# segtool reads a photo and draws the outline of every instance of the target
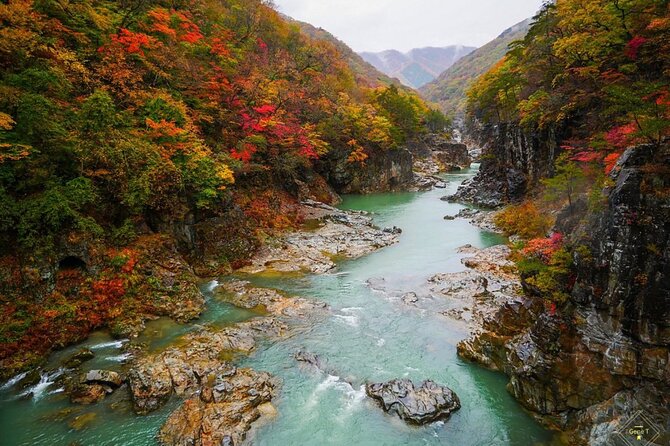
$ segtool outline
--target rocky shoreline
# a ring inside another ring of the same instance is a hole
[[[668,151],[654,152],[648,145],[629,149],[622,157],[611,175],[612,185],[606,192],[609,201],[604,209],[591,215],[582,215],[582,222],[571,230],[572,242],[582,246],[572,255],[576,270],[575,285],[566,303],[559,307],[538,295],[519,294],[482,318],[481,327],[457,345],[460,356],[510,376],[508,391],[545,425],[564,432],[570,444],[605,446],[622,443],[626,427],[636,423],[645,426],[647,444],[667,444],[670,440],[670,359],[667,346],[667,327],[668,289],[667,262],[660,253],[667,252],[667,197],[650,193],[646,185],[659,179],[643,168],[655,157],[668,164]],[[652,256],[645,252],[644,245],[653,246],[658,255]]]
[[[179,346],[171,348],[157,355],[149,355],[134,362],[129,369],[129,384],[134,410],[139,414],[145,414],[160,408],[174,395],[185,400],[168,418],[160,430],[158,437],[162,445],[175,445],[240,444],[256,420],[277,412],[271,404],[282,383],[266,372],[238,368],[231,363],[232,354],[250,354],[254,349],[258,339],[278,339],[288,335],[302,320],[327,311],[327,305],[301,298],[285,296],[274,290],[253,287],[244,282],[232,281],[222,285],[222,297],[235,305],[250,308],[262,305],[269,315],[218,330],[206,329],[187,335],[179,341]]]
[[[360,257],[397,242],[402,231],[398,228],[377,228],[373,223],[372,217],[363,212],[346,212],[320,202],[309,200],[302,202],[301,213],[304,219],[314,225],[314,229],[297,231],[284,235],[261,248],[250,261],[248,266],[240,269],[239,273],[257,274],[263,272],[278,272],[285,273],[292,272],[322,274],[335,268],[337,259],[350,259]]]

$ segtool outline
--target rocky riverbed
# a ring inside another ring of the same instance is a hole
[[[518,411],[511,398],[499,398],[504,389],[498,378],[487,375],[472,380],[480,371],[456,360],[455,342],[464,335],[459,326],[474,330],[490,298],[475,303],[467,291],[476,288],[501,296],[510,294],[489,277],[485,257],[490,251],[464,246],[458,254],[459,243],[490,245],[501,239],[476,229],[460,218],[453,222],[443,221],[444,215],[456,215],[462,206],[438,201],[443,192],[434,190],[421,194],[391,194],[367,197],[345,197],[344,208],[364,209],[370,212],[343,212],[309,200],[303,204],[304,230],[268,242],[272,251],[268,265],[259,255],[256,265],[261,274],[242,273],[241,280],[222,280],[201,286],[207,303],[199,325],[181,326],[164,319],[149,323],[147,333],[136,340],[114,341],[101,335],[73,358],[63,358],[74,371],[56,370],[43,378],[52,383],[43,394],[40,413],[15,414],[14,425],[26,418],[51,417],[45,428],[56,438],[88,444],[111,441],[121,444],[138,444],[158,438],[162,444],[243,444],[249,441],[259,445],[323,443],[334,437],[348,443],[418,444],[436,438],[473,446],[502,432],[515,444],[520,435],[539,440],[548,434]],[[383,414],[379,404],[366,393],[365,383],[389,383],[394,380],[408,383],[399,387],[412,417],[428,422],[418,430],[398,422],[396,413]],[[456,393],[463,407],[448,419],[449,429],[441,427],[447,416],[440,398],[443,384]],[[56,399],[63,381],[57,376],[69,376],[92,401],[87,405],[69,404],[70,385]],[[440,270],[459,271],[462,257],[469,257],[469,276],[458,295],[458,277],[441,277]],[[377,275],[384,277],[392,298],[382,299],[364,283]],[[353,262],[336,262],[374,251],[378,245],[389,249]],[[466,174],[449,176],[448,193]],[[339,256],[337,247],[344,240],[349,255]],[[475,422],[483,428],[469,434],[465,426]],[[309,245],[314,249],[307,258],[300,249]],[[64,433],[59,430],[70,424],[77,427]],[[432,391],[422,391],[427,380]],[[326,246],[328,254],[315,252]],[[114,345],[101,350],[97,344]],[[329,303],[329,310],[316,301]],[[314,296],[313,300],[292,296]],[[330,274],[304,274],[316,271]]]
[[[261,310],[268,316],[219,330],[206,329],[188,335],[179,341],[180,346],[171,348],[157,355],[150,355],[137,360],[130,368],[128,380],[135,411],[142,414],[156,410],[166,403],[172,395],[185,399],[184,403],[171,415],[160,430],[159,439],[164,445],[177,445],[240,444],[256,419],[276,411],[271,404],[280,387],[280,382],[269,374],[248,369],[238,369],[230,362],[231,354],[248,354],[254,349],[258,338],[279,338],[288,334],[292,327],[287,321],[294,322],[327,309],[325,304],[297,297],[290,297],[271,289],[254,287],[243,281],[233,280],[222,284],[216,292],[217,297],[241,308]],[[307,200],[301,204],[304,219],[315,223],[315,228],[287,234],[273,244],[262,248],[242,273],[258,273],[263,271],[324,273],[335,267],[334,258],[356,258],[396,242],[401,231],[397,228],[380,229],[373,225],[371,217],[362,213],[345,212],[324,204]]]

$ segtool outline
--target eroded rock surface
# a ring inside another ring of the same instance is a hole
[[[459,252],[466,255],[461,261],[468,269],[462,272],[441,274],[436,274],[429,279],[428,286],[431,295],[439,298],[448,304],[449,309],[441,313],[445,316],[467,322],[471,330],[477,331],[481,329],[485,320],[496,312],[501,305],[513,302],[523,302],[520,282],[515,273],[515,266],[508,258],[510,251],[509,246],[499,245],[484,249],[473,248],[470,244],[460,248]]]
[[[239,369],[226,365],[210,371],[199,383],[198,390],[191,398],[187,399],[181,407],[171,414],[159,432],[158,439],[164,445],[184,446],[233,445],[241,444],[250,428],[252,423],[261,417],[262,411],[259,406],[269,403],[275,395],[279,383],[270,374],[263,372],[256,372],[250,369]]]
[[[240,444],[253,423],[264,413],[275,413],[268,406],[280,383],[267,373],[237,368],[227,361],[235,354],[249,354],[255,347],[258,338],[277,338],[288,334],[298,321],[325,309],[325,304],[302,298],[286,296],[274,290],[250,286],[247,282],[234,280],[221,285],[218,297],[243,308],[263,307],[265,313],[270,315],[216,330],[207,328],[185,335],[176,346],[159,353],[136,360],[129,371],[128,378],[134,408],[137,413],[145,414],[160,408],[174,395],[184,398],[185,402],[170,416],[160,431],[159,438],[164,445],[185,445]]]
[[[418,388],[408,379],[394,380],[384,383],[366,383],[366,391],[367,395],[379,402],[384,411],[396,414],[406,422],[414,424],[424,424],[441,419],[445,419],[461,407],[459,398],[451,389],[441,386],[430,380],[424,381]]]
[[[181,396],[191,393],[198,389],[203,379],[222,367],[222,359],[234,352],[249,354],[256,346],[256,336],[273,337],[281,336],[288,328],[284,323],[273,318],[264,318],[243,323],[217,331],[205,330],[187,335],[182,340],[183,347],[173,347],[159,354],[140,359],[132,366],[128,377],[135,411],[139,413],[147,413],[162,407],[173,394]]]
[[[273,289],[261,288],[250,286],[249,282],[234,280],[221,284],[217,292],[217,297],[239,307],[249,309],[261,307],[265,311],[272,315],[278,316],[299,317],[303,317],[316,311],[328,308],[325,303],[298,297],[291,297],[284,295]]]

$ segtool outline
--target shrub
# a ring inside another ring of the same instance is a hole
[[[551,218],[541,213],[534,203],[528,201],[519,205],[511,206],[500,212],[494,218],[495,224],[503,230],[507,236],[516,235],[526,239],[531,239],[545,236],[549,230],[552,224]]]
[[[573,263],[571,254],[563,245],[563,238],[561,234],[555,233],[551,237],[542,239],[534,239],[528,242],[523,248],[516,250],[514,255],[516,263],[526,289],[544,298],[553,303],[561,304],[566,301],[573,285],[572,268]]]

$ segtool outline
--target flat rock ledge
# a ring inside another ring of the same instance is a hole
[[[239,272],[253,274],[267,271],[284,272],[296,272],[320,274],[325,273],[335,268],[335,258],[358,258],[397,242],[402,231],[397,228],[379,228],[374,225],[371,217],[363,212],[343,211],[323,203],[309,200],[302,202],[302,214],[306,220],[316,221],[318,228],[311,230],[303,230],[287,234],[278,240],[263,247],[251,261],[250,265],[243,268]]]
[[[379,402],[384,412],[397,414],[400,418],[408,423],[420,425],[449,418],[452,412],[460,409],[461,405],[458,396],[448,387],[439,385],[430,380],[426,380],[417,388],[410,379],[396,380],[383,383],[366,383],[366,392],[368,396]]]
[[[318,301],[305,299],[300,297],[290,297],[272,289],[253,287],[248,281],[232,280],[221,284],[216,291],[216,297],[238,307],[248,309],[252,309],[261,307],[268,313],[275,316],[284,316],[292,318],[302,318],[315,313],[326,310],[328,308],[327,304]]]

